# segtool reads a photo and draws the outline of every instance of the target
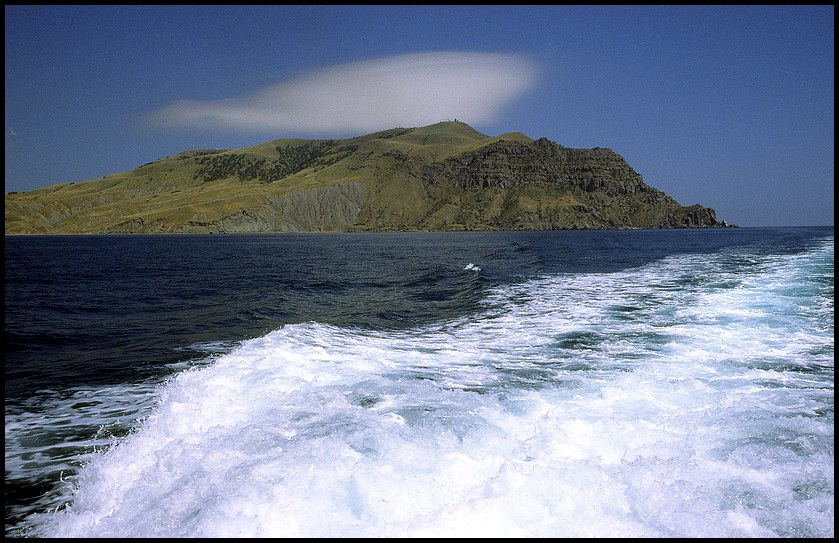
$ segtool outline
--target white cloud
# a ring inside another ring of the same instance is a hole
[[[297,78],[262,89],[246,97],[212,101],[176,101],[151,115],[157,123],[168,126],[274,131],[339,132],[364,132],[400,126],[420,126],[454,118],[478,124],[492,121],[507,103],[533,86],[536,79],[536,68],[530,61],[518,55],[468,52],[425,52],[345,64],[314,71]]]

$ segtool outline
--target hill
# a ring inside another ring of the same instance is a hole
[[[143,165],[137,169],[84,182],[60,184],[22,193],[5,194],[5,234],[298,232],[305,231],[482,230],[719,227],[714,210],[699,205],[683,206],[661,191],[648,186],[620,155],[607,148],[569,149],[544,138],[536,140],[517,132],[490,137],[461,122],[447,121],[424,127],[392,129],[348,139],[279,139],[236,150],[208,149],[187,151]]]

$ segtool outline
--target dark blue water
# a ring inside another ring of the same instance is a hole
[[[519,233],[427,233],[290,235],[6,237],[5,246],[6,535],[436,535],[489,526],[481,519],[496,518],[497,535],[610,535],[650,535],[832,536],[832,404],[833,227]],[[746,432],[752,441],[710,435],[711,450],[660,443],[678,438],[664,420],[662,378],[673,383],[671,415],[693,423],[697,434],[712,431],[702,423],[727,404],[741,420],[729,433]],[[573,428],[541,424],[577,401],[571,389],[588,398],[596,414]],[[588,514],[538,485],[545,479],[571,493],[594,488],[606,477],[608,501],[582,496]],[[410,479],[441,488],[455,498],[424,495],[421,506],[394,496],[372,503],[371,498],[406,488]],[[766,473],[766,482],[742,484],[742,472],[705,487],[699,480],[722,467]],[[569,443],[540,462],[535,452],[509,475],[525,445],[550,437],[546,451],[564,439]],[[704,519],[665,521],[687,515],[688,507],[662,508],[674,495],[685,495],[706,509]],[[240,490],[226,479],[261,481],[262,495],[244,494],[228,504],[218,501]],[[546,469],[563,462],[583,464],[591,476],[559,477]],[[334,522],[314,522],[303,508],[276,505],[302,501],[334,516]],[[778,396],[760,408],[740,385],[744,381]],[[230,410],[216,414],[199,399],[215,388]],[[141,488],[111,475],[134,466],[145,473]],[[544,507],[542,530],[524,512],[510,504]],[[296,522],[272,532],[271,509]],[[163,497],[193,492],[192,505],[167,504]],[[187,443],[171,425],[173,420],[192,420]],[[679,480],[661,466],[673,464],[695,474]],[[783,426],[789,417],[802,417],[815,427]],[[742,458],[751,454],[775,459],[769,467]],[[311,476],[305,457],[318,457],[322,469]],[[779,472],[791,469],[803,474],[781,484]],[[514,427],[537,424],[537,433],[520,436]],[[180,482],[149,479],[164,470]],[[438,442],[440,431],[452,433],[456,442]],[[209,460],[221,451],[238,462]],[[612,446],[624,450],[623,459],[609,457]],[[144,448],[173,440],[157,453]],[[449,455],[447,463],[417,459]],[[647,394],[627,399],[621,396],[647,388]],[[195,400],[168,399],[195,391]],[[347,464],[344,446],[359,457]],[[495,507],[517,512],[498,518]],[[216,435],[219,423],[234,433]],[[140,468],[140,457],[158,462]],[[762,415],[767,423],[747,427]],[[576,529],[562,528],[573,517]]]

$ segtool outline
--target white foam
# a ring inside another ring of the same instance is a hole
[[[498,288],[487,298],[484,314],[406,331],[366,332],[313,323],[286,326],[220,356],[212,365],[184,370],[159,390],[158,404],[137,432],[95,459],[82,471],[71,506],[39,519],[39,535],[77,537],[445,536],[598,537],[833,537],[833,452],[832,325],[794,307],[825,297],[817,288],[791,294],[789,286],[806,283],[801,259],[759,260],[752,274],[725,271],[724,256],[686,255],[617,274],[560,275]],[[829,366],[829,376],[812,369]]]

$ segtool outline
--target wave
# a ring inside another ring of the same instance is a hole
[[[712,255],[682,255],[618,273],[558,274],[490,289],[481,300],[481,310],[467,316],[403,330],[372,330],[310,322],[290,325],[216,355],[212,363],[184,369],[156,390],[153,407],[134,430],[105,452],[94,455],[64,490],[64,508],[30,517],[33,535],[75,537],[451,536],[664,537],[833,537],[833,248],[832,239],[806,254],[778,256],[725,251]]]

